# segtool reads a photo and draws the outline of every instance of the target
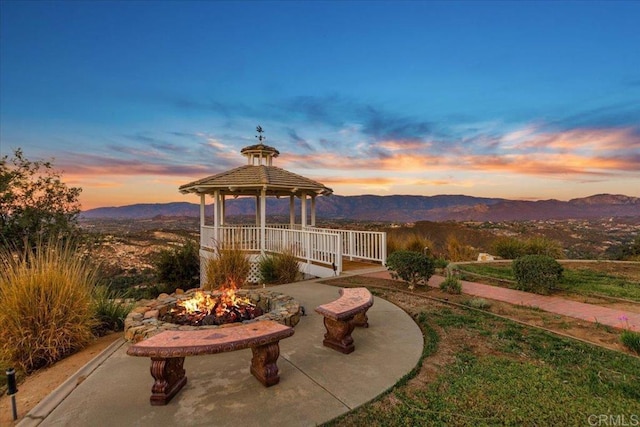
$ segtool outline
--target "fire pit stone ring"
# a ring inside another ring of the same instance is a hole
[[[140,301],[136,307],[130,312],[125,320],[124,331],[125,340],[136,343],[166,330],[192,330],[213,329],[233,326],[265,320],[273,320],[282,324],[293,327],[299,322],[302,311],[300,304],[290,296],[265,289],[239,289],[235,290],[236,295],[247,298],[265,313],[250,320],[219,325],[206,325],[194,326],[177,324],[160,320],[175,307],[178,302],[193,298],[198,291],[213,296],[219,296],[222,291],[203,291],[199,289],[192,289],[185,292],[179,289],[173,294],[160,294],[156,299]]]

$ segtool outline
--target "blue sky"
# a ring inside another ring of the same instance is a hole
[[[177,186],[245,163],[238,150],[255,142],[255,125],[263,125],[268,142],[281,152],[276,165],[320,181],[339,194],[462,194],[520,199],[567,199],[601,193],[640,195],[640,2],[333,2],[1,1],[0,41],[0,153],[5,156],[20,146],[29,159],[52,159],[69,184],[82,187],[83,209],[139,202],[197,201],[178,193]]]

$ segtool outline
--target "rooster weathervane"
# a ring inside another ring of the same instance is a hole
[[[259,134],[254,137],[258,138],[259,141],[262,145],[263,140],[264,140],[267,138],[262,135],[264,132],[263,128],[259,125],[255,128],[258,133]]]

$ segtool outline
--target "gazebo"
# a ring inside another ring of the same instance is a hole
[[[349,230],[321,229],[316,227],[316,197],[332,195],[333,190],[318,182],[273,165],[273,160],[280,155],[278,150],[263,143],[262,129],[258,126],[259,144],[244,147],[241,152],[247,159],[246,165],[182,185],[178,188],[182,194],[193,193],[200,195],[200,253],[202,261],[214,256],[219,245],[237,248],[247,252],[255,265],[260,255],[290,250],[299,258],[300,271],[310,275],[325,277],[341,273],[343,256],[355,259],[384,262],[386,255],[386,233]],[[256,225],[226,225],[225,220],[225,206],[228,195],[233,198],[244,197],[255,197]],[[266,197],[289,198],[289,224],[266,224]],[[213,196],[213,221],[205,215],[205,195]],[[296,224],[295,198],[300,199],[300,223]],[[310,198],[310,219],[307,207]],[[257,267],[251,271],[257,275]]]

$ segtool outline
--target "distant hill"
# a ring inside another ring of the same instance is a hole
[[[341,220],[356,220],[396,222],[463,220],[489,221],[562,219],[580,219],[604,217],[640,217],[640,198],[621,195],[601,194],[588,197],[562,201],[552,199],[539,201],[520,201],[497,198],[484,198],[461,195],[414,196],[405,195],[377,196],[371,195],[318,197],[316,206],[318,218]],[[81,216],[87,218],[106,218],[133,219],[152,218],[158,216],[199,216],[200,204],[184,202],[159,204],[140,204],[118,207],[105,207],[93,209],[82,212]],[[255,200],[250,198],[228,199],[226,205],[226,214],[230,216],[241,215],[255,215]],[[267,214],[271,216],[280,215],[288,216],[289,208],[289,199],[277,199],[269,198],[267,202]],[[213,215],[212,205],[206,205],[206,215]],[[299,201],[296,200],[297,208],[299,214]]]

